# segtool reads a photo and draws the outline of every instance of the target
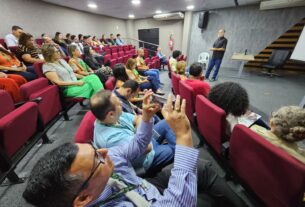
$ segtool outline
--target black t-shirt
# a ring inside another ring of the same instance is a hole
[[[227,39],[224,37],[220,37],[214,42],[213,47],[214,48],[225,48],[226,50],[227,43]],[[222,59],[224,55],[225,51],[213,51],[213,53],[212,58],[215,59]]]

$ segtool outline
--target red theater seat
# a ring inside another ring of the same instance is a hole
[[[20,88],[20,92],[24,100],[28,101],[34,99],[38,97],[42,97],[42,101],[39,102],[38,107],[40,116],[44,126],[45,126],[53,119],[59,115],[59,114],[62,110],[61,102],[60,101],[59,88],[55,85],[50,85],[48,84],[48,80],[45,78],[41,78],[37,79],[22,85]]]
[[[178,95],[179,93],[179,89],[180,75],[176,74],[177,73],[172,73],[171,76],[172,87],[173,89],[174,95]]]
[[[0,146],[7,156],[10,157],[14,156],[21,147],[26,144],[29,139],[35,134],[37,128],[38,112],[38,107],[36,103],[30,102],[26,103],[19,107],[20,108],[15,109],[14,104],[12,99],[8,93],[0,89]]]
[[[236,125],[233,130],[230,140],[230,163],[235,173],[245,185],[249,188],[269,207],[301,207],[305,188],[305,165],[292,157],[286,152],[264,139],[247,127],[240,125]]]
[[[83,118],[75,135],[74,141],[76,142],[74,143],[90,143],[93,141],[94,131],[94,123],[96,119],[96,118],[91,111],[88,111]]]
[[[42,46],[43,42],[44,42],[42,38],[39,38],[35,39],[35,41],[38,46]]]
[[[226,139],[225,140],[226,132],[226,114],[224,110],[215,105],[202,95],[197,95],[196,100],[196,113],[198,129],[201,135],[203,136],[205,140],[220,157],[221,154],[222,144]]]
[[[114,90],[115,86],[115,81],[116,81],[114,77],[112,76],[113,77],[109,77],[105,84],[105,88],[108,90],[112,90],[110,91]]]
[[[5,42],[5,39],[1,38],[0,40],[0,44],[4,47],[7,48],[7,46]]]
[[[39,63],[35,63],[33,64],[34,70],[38,77],[44,77],[42,67],[43,63],[41,62],[37,62]]]
[[[195,125],[195,119],[194,115],[195,109],[195,100],[193,88],[192,88],[186,84],[182,81],[180,81],[179,84],[179,91],[181,98],[186,99],[186,114],[191,123],[191,124]]]
[[[18,47],[16,46],[11,46],[13,47],[8,47],[9,50],[14,54],[16,54],[16,51]]]
[[[112,59],[110,54],[108,54],[104,56],[104,60],[105,64],[109,59],[110,63],[110,67],[113,68],[114,68],[114,66],[117,62],[117,60],[116,59]]]

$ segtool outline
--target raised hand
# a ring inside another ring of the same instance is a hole
[[[172,97],[173,96],[169,95],[167,102],[163,107],[162,110],[162,114],[164,118],[175,134],[176,136],[176,144],[191,147],[193,147],[191,130],[190,123],[185,113],[186,103],[185,99],[183,99],[181,104],[181,99],[179,95],[177,95],[176,100],[174,105],[173,107],[172,101]]]
[[[146,92],[143,98],[142,111],[142,119],[144,122],[148,122],[160,109],[160,105],[156,103],[151,103],[151,97],[153,94],[154,93],[150,90]]]

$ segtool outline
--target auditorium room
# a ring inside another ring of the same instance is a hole
[[[0,207],[8,207],[207,207],[305,207],[305,0],[1,0],[0,55]]]

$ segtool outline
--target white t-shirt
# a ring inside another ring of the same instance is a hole
[[[9,34],[5,36],[5,40],[7,47],[19,46],[18,45],[18,40],[13,34]]]

